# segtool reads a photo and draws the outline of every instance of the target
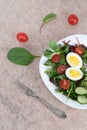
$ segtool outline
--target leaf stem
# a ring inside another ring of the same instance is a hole
[[[66,102],[67,100],[68,102],[68,100],[70,96],[70,94],[73,88],[74,82],[73,84],[72,82],[71,87],[68,94]]]
[[[42,56],[35,56],[35,58],[40,58]]]
[[[41,33],[42,29],[44,25],[44,22],[40,27],[39,31],[41,35]]]

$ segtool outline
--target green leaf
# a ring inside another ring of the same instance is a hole
[[[61,56],[60,65],[63,65],[61,64],[66,65],[67,64],[66,61],[64,53],[62,53]]]
[[[50,21],[54,19],[54,17],[55,19],[57,15],[54,13],[53,13],[46,15],[43,19],[43,24],[45,24]]]
[[[57,48],[55,50],[56,52],[61,53],[62,51],[62,45],[61,44],[57,44]]]
[[[42,27],[47,23],[57,17],[57,15],[55,13],[51,13],[47,15],[43,18],[43,22],[41,26],[40,27],[39,31],[41,34]]]
[[[53,40],[50,40],[49,44],[49,48],[53,49],[54,51],[57,47],[57,43]]]
[[[30,65],[28,64],[32,63],[33,59],[34,61],[34,58],[39,57],[37,56],[32,55],[29,51],[23,48],[17,47],[10,49],[8,52],[7,56],[8,60],[16,64],[22,65],[26,66],[24,65]]]
[[[61,44],[57,44],[55,41],[51,40],[49,43],[49,48],[53,49],[55,52],[56,53],[60,53],[62,50],[62,45]]]
[[[87,49],[84,53],[84,55],[82,55],[82,59],[84,63],[87,63]]]
[[[65,54],[67,54],[69,51],[69,46],[66,44],[64,44],[63,49]]]
[[[44,56],[45,56],[50,59],[52,58],[52,56],[53,52],[50,50],[48,49],[44,51]]]
[[[47,66],[52,66],[52,63],[50,59],[49,59],[43,64]]]
[[[44,72],[49,75],[49,78],[54,77],[56,77],[54,76],[59,74],[57,73],[56,69],[49,68],[49,69]]]

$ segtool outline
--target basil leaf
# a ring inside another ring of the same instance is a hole
[[[34,61],[34,58],[39,57],[37,56],[32,55],[29,51],[23,48],[17,47],[10,49],[8,52],[7,56],[8,60],[16,64],[22,65],[26,66],[24,65],[30,65],[28,64],[32,63],[33,59]]]
[[[45,24],[50,21],[54,19],[57,15],[53,13],[46,15],[43,19],[43,24]]]

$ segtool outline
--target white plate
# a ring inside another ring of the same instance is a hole
[[[40,60],[39,67],[40,74],[42,79],[46,86],[53,95],[59,100],[63,103],[71,107],[79,109],[87,109],[87,104],[80,104],[77,102],[70,99],[67,100],[69,101],[66,101],[67,97],[65,95],[55,92],[55,89],[58,87],[56,86],[52,83],[49,81],[49,79],[48,75],[44,73],[45,69],[46,71],[48,67],[44,65],[44,63],[47,59],[43,54]],[[58,42],[58,43],[62,43],[60,44],[64,43],[61,41],[65,40],[66,41],[71,40],[70,44],[74,44],[77,43],[76,37],[78,37],[79,40],[81,44],[85,44],[83,45],[87,46],[87,35],[79,34],[75,34],[77,35],[73,35],[66,37]]]

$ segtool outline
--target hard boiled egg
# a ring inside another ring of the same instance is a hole
[[[77,54],[73,52],[71,52],[67,54],[66,59],[68,63],[71,67],[75,67],[80,68],[82,67],[82,61],[81,57]]]
[[[69,67],[68,70],[67,68],[65,73],[67,77],[71,80],[75,81],[79,80],[83,77],[83,73],[79,68]]]

